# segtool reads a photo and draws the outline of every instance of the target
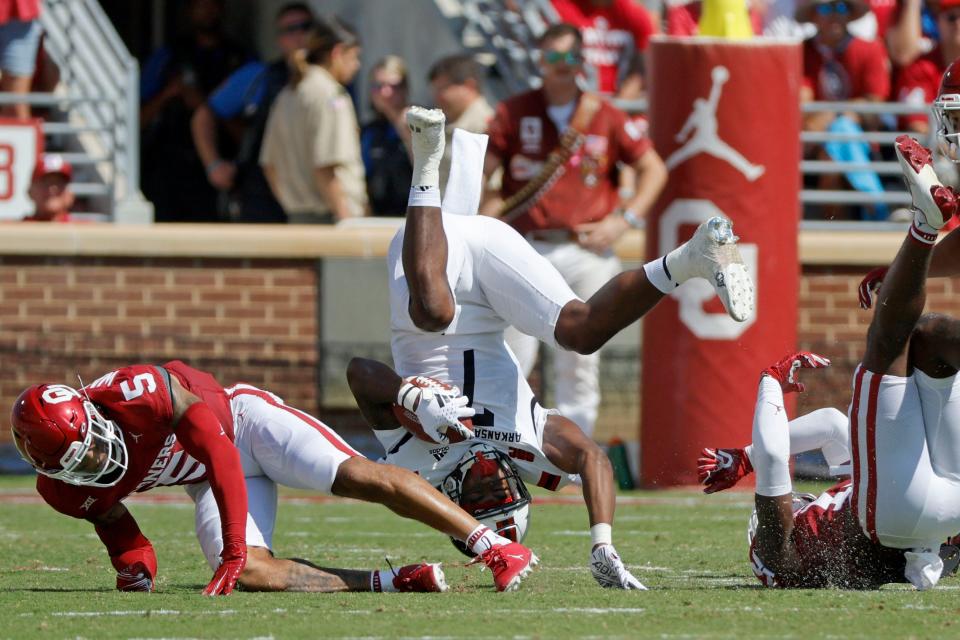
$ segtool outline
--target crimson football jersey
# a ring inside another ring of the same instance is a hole
[[[852,483],[849,479],[840,482],[794,514],[794,528],[791,536],[801,562],[801,568],[796,575],[785,576],[777,575],[762,563],[751,543],[750,561],[756,577],[767,586],[794,588],[875,588],[887,583],[906,582],[904,574],[905,559],[903,550],[886,547],[872,541],[863,534],[852,507]]]
[[[78,518],[91,518],[103,514],[118,502],[132,493],[145,491],[157,486],[197,483],[206,479],[206,467],[185,452],[171,427],[174,411],[167,375],[174,376],[184,388],[197,396],[212,409],[229,438],[234,439],[232,416],[228,400],[223,389],[210,374],[196,370],[180,361],[172,361],[160,367],[149,365],[133,365],[110,372],[86,386],[85,391],[107,419],[114,421],[122,432],[128,455],[128,468],[119,482],[111,487],[77,486],[42,475],[38,475],[37,490],[46,501],[59,512]]]

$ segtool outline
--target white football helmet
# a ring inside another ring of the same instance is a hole
[[[810,504],[816,501],[817,497],[812,494],[806,493],[798,493],[794,492],[792,500],[792,509],[795,514]],[[747,531],[747,539],[748,547],[751,547],[758,527],[758,518],[756,509],[754,509],[749,519]]]
[[[478,443],[472,445],[441,484],[440,490],[473,517],[502,536],[519,543],[524,539],[529,525],[531,497],[513,464],[507,456],[487,444]],[[459,551],[470,557],[475,556],[462,541],[450,538]]]
[[[933,103],[933,110],[937,124],[937,135],[939,150],[950,160],[960,163],[960,60],[955,60],[949,66],[942,76],[939,92]]]

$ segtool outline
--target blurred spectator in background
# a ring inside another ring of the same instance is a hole
[[[819,101],[885,101],[890,93],[890,65],[882,42],[863,40],[851,35],[847,29],[849,22],[862,16],[869,8],[860,0],[805,0],[797,10],[797,21],[815,24],[817,34],[803,43],[803,81],[800,93],[802,102]],[[806,113],[802,127],[809,131],[825,131],[854,136],[880,127],[879,118],[850,112],[838,114],[832,111]],[[847,140],[830,142],[805,149],[804,157],[841,162],[870,162],[871,149],[865,141]],[[820,175],[813,186],[822,190],[835,190],[845,188],[844,179],[857,190],[864,192],[880,192],[884,190],[878,175],[870,170]],[[853,211],[837,206],[824,206],[822,215],[830,220],[852,217]],[[886,218],[885,205],[878,204],[868,212],[868,217]]]
[[[941,0],[937,4],[937,25],[940,38],[939,42],[933,50],[915,60],[898,73],[897,99],[911,105],[928,107],[938,94],[942,74],[946,71],[949,64],[960,56],[960,0]],[[901,127],[916,134],[923,135],[930,133],[929,111],[903,116],[900,123]]]
[[[289,83],[278,96],[270,112],[260,156],[260,163],[273,192],[282,205],[291,223],[333,223],[349,218],[366,215],[368,203],[359,140],[359,130],[353,103],[345,88],[360,69],[360,43],[354,29],[336,17],[316,24],[307,35],[307,47],[294,53]]]
[[[595,74],[595,85],[590,88],[604,95],[616,95],[621,98],[632,99],[641,97],[644,91],[641,53],[648,47],[649,37],[659,30],[644,6],[632,0],[551,0],[561,21],[575,26],[581,30],[584,60]]]
[[[404,216],[406,210],[412,176],[412,167],[408,148],[410,135],[404,119],[408,104],[408,72],[404,60],[397,55],[388,55],[375,64],[370,73],[370,98],[375,117],[363,126],[360,135],[362,156],[366,174],[367,191],[372,214],[376,216]]]
[[[208,181],[213,188],[228,196],[227,215],[231,221],[250,223],[284,223],[286,219],[283,209],[272,193],[259,164],[259,156],[270,108],[279,93],[288,84],[290,56],[306,45],[306,36],[314,24],[314,15],[304,2],[294,2],[282,6],[277,12],[274,23],[276,43],[282,57],[268,64],[253,60],[230,75],[193,114],[191,129],[196,148],[205,168]],[[220,138],[222,130],[234,135],[237,152],[233,160],[221,156],[222,142]]]
[[[143,192],[155,205],[155,221],[160,222],[206,222],[219,220],[217,192],[208,182],[206,171],[194,145],[190,126],[193,112],[224,79],[251,57],[245,49],[222,32],[223,0],[192,0],[188,6],[189,32],[170,45],[157,50],[143,66],[141,74],[141,104],[140,119],[143,132],[142,155]]]
[[[439,172],[441,193],[445,190],[451,162],[453,129],[459,128],[474,133],[485,133],[494,110],[483,95],[483,68],[470,54],[458,54],[443,58],[434,63],[428,73],[428,77],[436,106],[442,110],[446,117],[446,144]]]
[[[867,7],[861,0],[806,0],[797,11],[797,21],[813,23],[817,29],[816,35],[804,42],[801,101],[885,101],[890,93],[890,65],[883,44],[877,41],[869,42],[850,35],[847,31],[848,22],[865,14]],[[804,118],[804,130],[826,130],[834,117],[834,113],[810,113]],[[854,113],[846,116],[858,120]]]
[[[28,194],[36,207],[33,214],[22,219],[27,222],[71,222],[70,210],[74,203],[75,197],[69,185],[72,179],[72,167],[62,156],[55,154],[44,154],[38,161],[33,172]]]
[[[919,56],[930,52],[937,37],[936,2],[926,2],[922,0],[895,0],[894,8],[889,17],[889,25],[886,29],[885,38],[891,61],[896,67],[905,67]]]
[[[20,93],[24,94],[30,92],[35,71],[42,28],[38,19],[40,14],[40,0],[0,0],[0,92]],[[0,115],[22,119],[30,118],[31,112],[30,105],[23,103],[11,105],[3,105],[0,111]]]
[[[598,95],[581,93],[576,80],[582,68],[580,31],[570,24],[554,24],[545,31],[540,42],[543,88],[517,95],[499,104],[489,130],[490,138],[484,170],[487,175],[503,167],[501,198],[485,201],[483,211],[495,215],[510,224],[556,267],[577,295],[586,300],[622,268],[611,247],[631,226],[639,226],[667,181],[667,169],[640,127]],[[576,422],[587,435],[592,434],[599,404],[599,354],[581,355],[571,351],[554,350],[555,395],[559,411]],[[538,340],[510,329],[507,340],[526,374],[530,373],[537,356]],[[618,162],[632,166],[637,173],[636,191],[629,201],[621,202],[618,196]]]

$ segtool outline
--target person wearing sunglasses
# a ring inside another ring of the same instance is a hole
[[[639,226],[666,182],[667,170],[646,134],[645,127],[597,95],[580,91],[578,79],[583,70],[583,41],[579,28],[562,22],[547,29],[540,39],[541,88],[514,96],[499,105],[491,125],[484,172],[488,177],[502,167],[503,177],[499,195],[488,194],[481,210],[508,222],[557,269],[577,296],[587,300],[622,269],[611,247],[632,226]],[[587,435],[591,435],[598,412],[600,395],[598,355],[554,349],[554,387],[560,413],[574,421]],[[539,347],[537,339],[508,329],[507,339],[526,376],[533,368]],[[620,165],[634,168],[637,175],[635,192],[621,202],[619,195]]]
[[[270,109],[276,97],[288,82],[288,58],[295,51],[305,46],[307,33],[314,23],[314,14],[305,2],[294,2],[283,5],[276,13],[274,26],[275,42],[281,56],[270,63],[252,61],[231,74],[195,112],[191,124],[193,140],[205,168],[208,181],[216,190],[226,195],[228,218],[232,221],[252,223],[286,223],[285,213],[272,193],[259,165],[259,153]],[[220,132],[227,129],[226,125],[237,132],[236,139],[230,141],[220,140]],[[225,157],[221,152],[226,147],[235,147],[238,152],[232,157]]]
[[[412,167],[408,149],[410,134],[404,118],[409,102],[407,65],[400,56],[388,55],[376,63],[370,73],[369,96],[374,118],[362,126],[360,136],[362,156],[366,173],[367,191],[373,216],[403,216],[406,210]]]

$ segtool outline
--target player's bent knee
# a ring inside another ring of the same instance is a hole
[[[603,337],[591,328],[589,321],[590,315],[590,307],[585,302],[578,300],[572,300],[564,306],[558,318],[554,333],[557,343],[564,348],[583,355],[588,355],[597,351],[604,343]]]

